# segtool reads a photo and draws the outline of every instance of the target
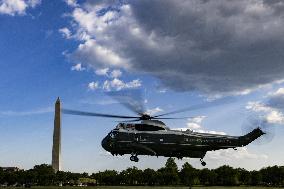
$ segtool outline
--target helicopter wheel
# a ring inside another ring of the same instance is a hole
[[[136,160],[135,159],[135,156],[131,156],[130,159],[132,161]]]
[[[137,155],[132,154],[130,158],[131,161],[138,162],[139,161],[139,157],[138,159]]]
[[[203,161],[203,159],[200,159],[201,163],[202,166],[206,166],[206,162]]]

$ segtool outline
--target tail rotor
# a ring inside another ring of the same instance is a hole
[[[254,115],[247,116],[249,117],[244,121],[244,122],[242,125],[242,130],[243,134],[246,134],[252,131],[257,128],[259,128],[262,132],[266,133],[264,135],[260,137],[253,141],[253,144],[260,145],[266,144],[272,141],[275,135],[275,127],[273,124],[269,123],[265,116],[252,114]]]

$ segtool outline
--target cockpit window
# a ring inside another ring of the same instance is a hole
[[[115,138],[117,134],[117,132],[115,131],[111,131],[109,134],[109,135],[111,138]]]

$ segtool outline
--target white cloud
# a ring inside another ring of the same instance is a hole
[[[283,96],[284,94],[284,88],[279,88],[278,90],[271,94],[271,96]]]
[[[192,122],[188,122],[187,124],[187,128],[193,130],[200,129],[201,127],[202,126],[197,123]]]
[[[33,8],[41,3],[41,0],[1,0],[0,3],[0,14],[7,14],[12,16],[19,15],[23,15],[26,13],[26,9],[29,8]]]
[[[195,132],[204,133],[213,134],[224,135],[228,135],[224,132],[218,131],[209,131],[211,130],[207,131],[209,130],[198,129],[194,131],[197,131]]]
[[[159,107],[155,107],[157,108],[149,109],[146,111],[146,114],[153,115],[160,112],[165,111]]]
[[[262,103],[257,101],[250,101],[252,102],[248,102],[247,106],[246,104],[246,109],[251,110],[255,112],[268,112],[272,111],[271,107],[269,107]]]
[[[284,123],[284,117],[283,113],[282,113],[278,111],[272,110],[274,111],[269,112],[266,117],[266,120],[270,123],[275,124],[279,124],[283,125]]]
[[[41,0],[28,0],[27,3],[33,8],[41,3]]]
[[[106,91],[113,91],[111,90],[119,91],[123,89],[127,89],[136,88],[140,87],[142,84],[140,80],[138,79],[128,82],[125,82],[119,79],[115,78],[112,80],[107,80],[103,83],[103,87],[102,88]]]
[[[71,67],[71,70],[74,71],[83,71],[86,69],[84,68],[83,68],[81,63],[79,63]]]
[[[205,116],[196,116],[198,117],[189,118],[188,121],[190,122],[199,123],[199,124],[207,117]]]
[[[95,90],[99,88],[99,82],[93,82],[95,81],[91,82],[88,84],[88,88],[91,90]]]
[[[114,78],[118,78],[121,77],[122,73],[120,70],[116,69],[112,71],[110,75],[110,77]]]
[[[167,89],[161,89],[157,91],[160,93],[166,93],[167,91]]]
[[[62,35],[64,37],[67,39],[70,39],[72,36],[72,34],[70,30],[66,27],[59,29],[59,31]]]
[[[64,0],[66,4],[72,7],[77,7],[78,5],[76,0]]]
[[[109,68],[104,68],[102,69],[97,69],[95,72],[96,75],[103,76],[108,76]]]
[[[198,117],[189,118],[187,123],[186,126],[187,127],[181,128],[174,128],[174,130],[180,130],[185,131],[189,129],[190,130],[192,130],[196,132],[202,133],[217,134],[222,135],[226,135],[226,133],[225,132],[213,131],[203,129],[201,124],[202,122],[206,117],[207,116],[196,116]]]
[[[268,100],[266,103],[262,103],[257,101],[253,102],[248,102],[246,109],[248,110],[256,113],[262,115],[262,119],[265,119],[268,123],[273,124],[283,125],[284,123],[284,117],[283,113],[284,107],[284,90],[283,88],[279,88],[279,89],[272,93],[271,93],[267,96]]]
[[[258,154],[250,153],[246,147],[240,147],[242,148],[237,148],[237,150],[230,149],[226,149],[215,151],[211,151],[207,152],[206,157],[207,158],[211,160],[223,160],[227,161],[232,160],[251,159],[267,159],[268,157],[267,155],[263,154]]]
[[[81,43],[73,54],[74,59],[83,60],[95,69],[105,67],[123,69],[130,72],[134,71],[142,73],[148,73],[160,79],[161,83],[171,90],[186,91],[198,90],[212,95],[222,93],[245,95],[262,86],[283,80],[284,76],[284,67],[281,56],[284,52],[284,23],[282,5],[273,1],[249,1],[243,0],[232,2],[224,0],[194,1],[180,1],[162,0],[144,1],[134,0],[122,5],[108,3],[111,1],[103,1],[88,2],[75,8],[72,13],[77,38]],[[116,7],[107,11],[100,11],[104,8],[111,6]]]
[[[191,118],[188,119],[187,128],[193,130],[200,129],[201,127],[201,125],[200,125],[203,120],[204,120],[205,116],[199,116]]]
[[[110,70],[109,68],[100,68],[102,69],[97,69],[95,70],[95,74],[99,76],[104,76],[112,78],[118,78],[122,76],[122,72],[118,69],[115,69],[111,71]]]
[[[77,52],[79,52],[74,54],[77,60],[78,59],[82,58],[86,60],[84,61],[91,62],[96,62],[96,64],[90,64],[91,66],[95,68],[107,67],[111,67],[118,68],[116,67],[123,68],[127,68],[130,66],[127,59],[121,56],[114,51],[112,49],[102,45],[98,44],[95,40],[91,39],[89,39],[84,43],[79,45]]]

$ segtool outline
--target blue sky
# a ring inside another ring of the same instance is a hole
[[[283,19],[280,12],[282,5],[276,3],[239,1],[230,4],[226,1],[210,1],[206,2],[192,1],[176,3],[172,1],[89,1],[62,0],[58,1],[36,0],[18,0],[14,1],[0,0],[0,134],[0,166],[16,166],[27,169],[31,168],[36,164],[51,163],[51,155],[54,102],[59,95],[62,100],[62,107],[107,113],[132,114],[131,112],[105,95],[105,91],[113,91],[138,88],[142,90],[146,100],[146,107],[153,112],[165,112],[213,100],[221,100],[227,97],[236,99],[231,103],[212,108],[179,114],[179,116],[196,116],[195,119],[172,121],[165,122],[172,128],[188,128],[206,132],[222,132],[232,135],[242,135],[242,125],[250,113],[260,114],[276,130],[274,140],[264,145],[251,144],[236,151],[226,150],[208,153],[205,158],[210,169],[226,164],[236,167],[243,167],[251,170],[270,165],[283,165],[283,158],[284,153],[281,149],[284,118],[282,113],[284,108],[283,69]],[[62,115],[62,154],[64,171],[91,172],[108,169],[121,170],[134,165],[140,168],[158,168],[164,165],[166,158],[142,157],[139,163],[130,162],[128,156],[112,157],[103,150],[100,144],[101,139],[117,124],[116,120]],[[200,167],[199,159],[177,160],[179,167],[187,160],[195,167]]]

